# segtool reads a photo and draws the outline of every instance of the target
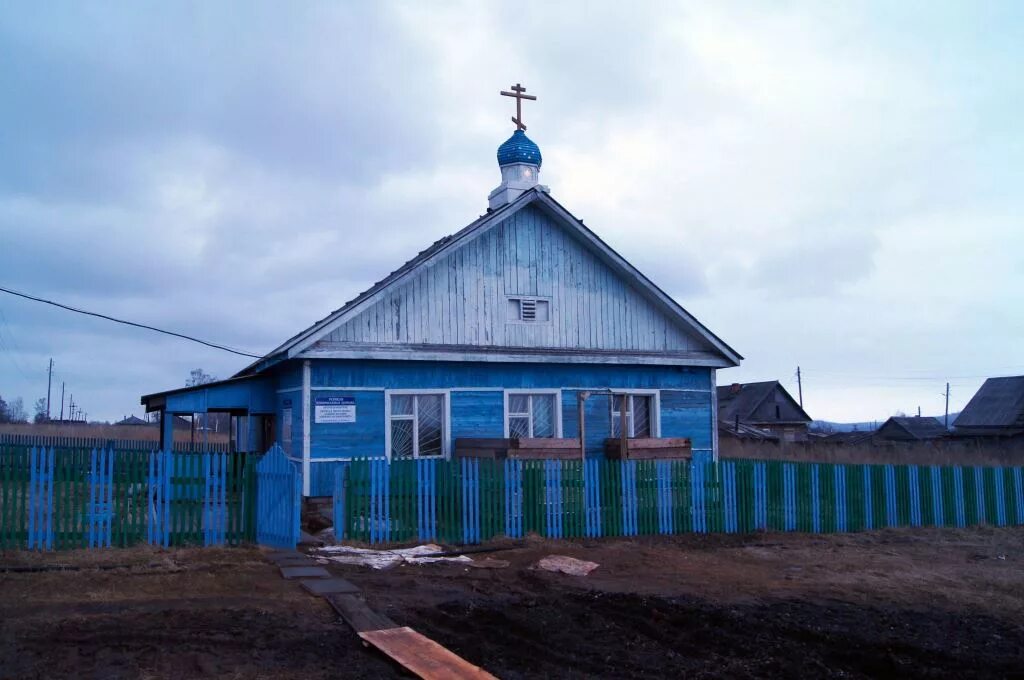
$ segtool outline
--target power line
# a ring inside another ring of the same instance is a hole
[[[28,375],[21,364],[16,358],[19,351],[14,342],[14,338],[2,309],[0,309],[0,321],[10,337],[9,342],[4,341],[2,332],[0,332],[0,350],[4,350],[11,362],[27,382],[33,380]]]
[[[963,375],[949,376],[938,373],[932,376],[883,375],[863,374],[851,371],[817,370],[812,370],[813,375],[835,378],[844,380],[879,381],[886,383],[893,381],[908,382],[943,382],[947,379],[954,380],[973,380],[989,378],[1008,371],[995,371],[984,374],[974,375]],[[1006,369],[1010,371],[1024,370],[1024,366],[1016,369]]]
[[[262,358],[262,355],[257,355],[183,334],[113,317],[103,314],[80,309],[53,301],[37,297],[9,289],[0,287],[0,291],[30,300],[50,305],[70,311],[85,315],[99,318],[126,325],[149,330],[198,343],[209,347],[252,358]]]

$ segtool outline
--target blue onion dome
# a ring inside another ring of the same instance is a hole
[[[540,167],[542,163],[542,157],[539,147],[525,135],[523,130],[517,129],[510,138],[498,148],[497,155],[499,166],[504,166],[519,163],[531,164]]]

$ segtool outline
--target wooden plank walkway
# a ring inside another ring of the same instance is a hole
[[[343,578],[332,577],[328,571],[318,566],[289,566],[308,559],[310,565],[315,565],[314,560],[296,551],[266,552],[268,560],[277,564],[283,577],[287,579],[301,578],[300,583],[307,592],[323,597],[363,640],[365,645],[372,645],[411,672],[424,680],[470,679],[479,680],[496,680],[495,676],[472,664],[439,644],[408,627],[399,627],[394,621],[370,608],[356,586]]]
[[[439,644],[408,627],[401,627],[379,630],[358,632],[361,638],[392,658],[417,676],[426,680],[470,679],[479,680],[485,679],[498,680],[494,676],[477,666],[473,665]]]
[[[385,616],[370,609],[363,598],[356,594],[332,594],[323,596],[338,613],[357,633],[397,627],[397,624]]]

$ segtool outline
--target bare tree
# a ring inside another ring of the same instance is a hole
[[[186,387],[192,387],[210,383],[216,381],[217,378],[207,373],[202,368],[197,368],[190,371],[189,377],[186,382]]]
[[[34,403],[34,415],[33,422],[38,423],[43,423],[48,421],[49,419],[47,415],[47,400],[45,397],[41,397]]]
[[[23,401],[21,397],[17,397],[10,402],[7,408],[8,422],[15,423],[28,423],[28,418],[25,410]]]

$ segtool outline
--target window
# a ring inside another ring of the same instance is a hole
[[[555,393],[508,393],[507,398],[507,429],[509,438],[552,438],[557,436],[557,401]]]
[[[391,458],[417,458],[440,457],[445,454],[445,394],[391,394],[389,398],[390,402],[389,425]]]
[[[550,317],[549,310],[550,302],[544,299],[521,297],[508,298],[508,307],[507,320],[511,322],[538,323],[545,323],[549,321]]]
[[[622,436],[622,410],[625,406],[626,435],[630,438],[645,438],[656,436],[654,422],[656,417],[655,410],[655,401],[653,395],[627,394],[613,394],[611,398],[612,436],[617,438]]]

